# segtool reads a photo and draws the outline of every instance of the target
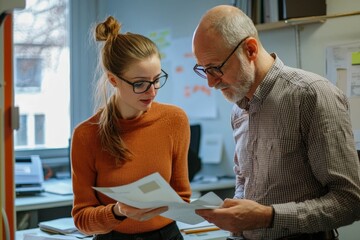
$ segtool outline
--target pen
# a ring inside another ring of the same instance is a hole
[[[198,228],[192,229],[182,230],[185,234],[189,234],[200,233],[219,230],[221,229],[215,226],[213,227],[202,228]]]

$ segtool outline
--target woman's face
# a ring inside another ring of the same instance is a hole
[[[124,80],[127,80],[128,82],[135,83],[139,81],[148,81],[152,82],[160,76],[162,76],[161,65],[159,57],[155,55],[149,58],[133,64],[120,76],[124,81],[119,78],[115,78],[112,83],[115,87],[117,92],[116,95],[117,106],[122,118],[125,119],[131,119],[135,118],[139,116],[150,108],[157,94],[158,89],[157,91],[152,84],[147,91],[138,94],[133,91],[133,86],[126,82]]]

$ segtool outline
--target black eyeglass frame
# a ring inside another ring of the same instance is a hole
[[[145,92],[149,90],[152,84],[156,90],[159,89],[164,86],[167,81],[168,77],[168,73],[166,73],[162,68],[161,70],[164,75],[162,75],[156,78],[155,80],[151,81],[142,80],[138,81],[132,82],[121,77],[116,75],[116,77],[125,82],[133,87],[133,92],[137,94],[140,94]],[[147,88],[143,91],[139,92],[136,92],[135,87],[136,89],[136,84],[140,84],[138,83],[148,83],[148,84]],[[160,78],[164,78],[165,76],[165,80],[164,82],[161,86],[157,87],[156,88],[156,83]]]
[[[201,77],[205,79],[207,79],[207,74],[209,74],[214,77],[218,78],[224,75],[224,74],[221,70],[221,69],[235,52],[238,48],[244,41],[250,37],[251,36],[247,36],[240,41],[233,50],[228,56],[220,65],[216,66],[212,66],[205,68],[204,67],[197,64],[193,67],[194,72]],[[201,72],[201,71],[205,73],[203,75]]]

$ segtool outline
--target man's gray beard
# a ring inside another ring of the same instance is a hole
[[[254,82],[254,78],[253,78],[252,74],[244,74],[243,77],[245,77],[245,81],[237,84],[237,85],[231,88],[231,90],[235,90],[234,91],[227,95],[224,92],[223,94],[226,100],[232,103],[235,103],[241,100],[246,96]]]

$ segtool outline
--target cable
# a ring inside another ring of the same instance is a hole
[[[6,240],[10,240],[10,234],[9,225],[6,213],[3,207],[2,210],[2,215],[5,231],[5,238]]]
[[[3,22],[7,15],[7,14],[8,13],[4,12],[0,14],[0,26],[1,26]]]

